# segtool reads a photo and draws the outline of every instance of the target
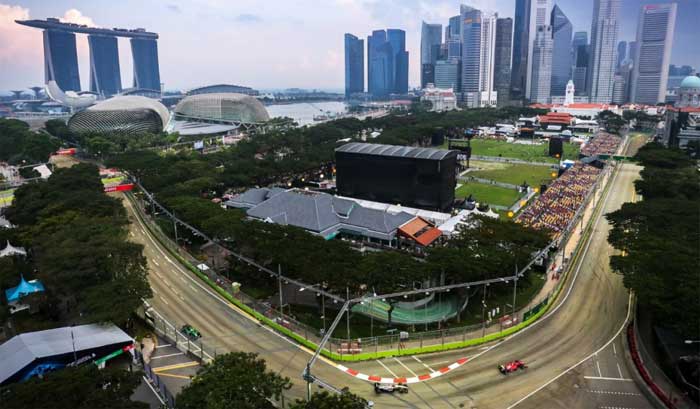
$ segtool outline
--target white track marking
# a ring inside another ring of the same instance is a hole
[[[418,375],[402,362],[397,358],[395,356],[393,359],[397,361],[400,365],[410,372],[413,376],[418,376]]]
[[[164,304],[169,305],[169,303],[166,299],[161,296],[159,296],[159,297],[163,303],[166,303]]]
[[[613,349],[613,353],[616,357],[617,354],[616,351],[616,347],[614,342],[612,345]]]
[[[155,265],[159,267],[160,267],[160,265],[155,259],[154,257],[152,260]]]
[[[156,349],[160,348],[167,347],[171,346],[171,344],[161,344],[163,345],[159,345],[155,347]]]
[[[612,338],[604,345],[596,351],[562,372],[558,375],[547,382],[535,390],[531,392],[507,408],[510,409],[516,406],[557,380],[564,375],[592,357],[599,352],[603,350],[611,344],[620,334],[624,329],[629,319],[631,312],[632,298],[632,294],[630,293],[628,301],[628,308],[626,317],[622,324],[618,330]]]
[[[378,363],[391,374],[394,378],[398,378],[398,377],[395,373],[379,360],[374,360]]]
[[[619,374],[620,378],[623,378],[623,376],[620,365],[616,362],[617,367]]]
[[[150,359],[152,360],[157,359],[171,357],[175,356],[184,355],[184,353],[182,352],[177,352],[179,353],[168,354],[160,356],[151,357]]]
[[[198,293],[198,290],[191,285],[188,286],[196,293]]]
[[[598,370],[598,376],[601,377],[602,377],[602,373],[600,367],[599,361],[598,360],[594,361],[596,362],[597,372]]]
[[[412,358],[423,365],[426,368],[432,372],[435,372],[430,366],[426,364],[417,357],[418,356],[413,355]],[[449,362],[448,360],[447,362]]]
[[[153,387],[151,384],[149,379],[144,376],[142,376],[142,377],[144,381],[148,386],[161,403],[161,404],[165,406],[165,403],[159,394]]]
[[[629,382],[633,381],[632,379],[624,378],[618,378],[604,377],[588,376],[584,376],[584,379],[595,380],[617,381],[629,381]]]

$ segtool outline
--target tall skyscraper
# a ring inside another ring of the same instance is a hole
[[[677,7],[676,3],[666,3],[664,4],[642,6],[638,26],[636,39],[638,48],[632,76],[632,93],[631,98],[632,102],[653,105],[659,102],[664,102],[674,32]]]
[[[548,103],[551,96],[552,56],[553,47],[552,30],[552,25],[540,25],[537,28],[533,45],[533,52],[531,58],[531,75],[529,85],[529,101],[537,103]]]
[[[368,92],[379,99],[385,97],[392,93],[405,94],[408,90],[408,53],[405,49],[405,31],[396,29],[376,30],[367,39],[368,67]]]
[[[367,61],[368,67],[367,71],[368,79],[368,92],[375,97],[386,97],[391,92],[392,86],[393,59],[392,56],[391,46],[387,41],[385,30],[374,30],[367,40],[367,50],[368,56]]]
[[[90,91],[109,97],[122,91],[117,38],[113,36],[89,35],[88,40],[90,55]]]
[[[589,54],[588,33],[584,31],[574,33],[572,44],[573,64],[572,78],[575,86],[576,95],[585,95],[587,91],[586,88],[586,82]]]
[[[610,103],[612,99],[617,49],[617,41],[619,29],[618,20],[621,0],[594,0],[593,16],[591,30],[591,40],[589,66],[587,77],[588,94],[592,103]]]
[[[392,48],[394,63],[394,70],[392,73],[392,78],[393,92],[399,94],[406,94],[408,91],[408,53],[405,46],[405,31],[398,29],[387,29],[387,38]]]
[[[627,42],[625,41],[619,41],[617,47],[617,59],[616,68],[618,68],[621,66],[627,55]]]
[[[497,102],[497,94],[494,88],[494,73],[497,14],[490,12],[483,12],[468,6],[461,5],[462,27],[462,98],[470,107],[483,106],[495,106]]]
[[[161,87],[159,71],[158,50],[156,39],[131,38],[131,43],[134,73],[134,87],[144,89],[161,91]]]
[[[346,33],[344,37],[345,67],[345,95],[348,99],[353,93],[360,93],[364,91],[364,40],[360,39],[352,34]]]
[[[513,20],[510,18],[498,18],[496,24],[496,37],[494,67],[494,87],[497,93],[498,106],[503,106],[509,103],[511,76],[511,62],[512,46]]]
[[[62,90],[66,91],[70,90],[77,91],[81,90],[76,47],[76,37],[74,33],[58,30],[46,29],[43,33],[45,81],[55,81]]]
[[[440,47],[442,42],[442,24],[430,24],[423,22],[421,32],[421,87],[424,88],[429,83],[434,83],[435,64],[438,59],[440,51]]]
[[[547,103],[550,96],[551,85],[552,55],[552,28],[550,24],[551,20],[552,4],[552,0],[532,0],[531,4],[530,13],[529,38],[531,42],[528,58],[527,75],[528,79],[525,90],[525,97],[531,101],[535,102]],[[533,54],[537,54],[538,59],[536,62]],[[535,47],[542,47],[536,51]]]
[[[530,23],[530,18],[531,0],[516,0],[515,7],[515,11],[512,62],[511,77],[511,98],[516,99],[524,98],[526,86],[528,80],[527,73],[528,60],[530,45],[529,29]]]
[[[571,53],[573,27],[570,21],[558,5],[555,5],[552,11],[551,18],[551,22],[553,37],[552,66],[551,83],[551,95],[558,96],[563,96],[566,90],[566,86],[572,75],[572,51]]]
[[[637,58],[637,53],[638,49],[636,41],[630,41],[628,44],[628,59],[634,62]]]

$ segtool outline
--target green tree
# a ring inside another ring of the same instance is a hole
[[[89,364],[85,366],[76,368],[67,368],[45,375],[43,379],[35,378],[25,382],[12,384],[0,392],[3,408],[12,409],[38,408],[51,409],[144,409],[149,407],[147,403],[131,401],[130,397],[141,381],[140,373],[110,367],[100,370],[94,365]]]
[[[265,361],[253,353],[236,352],[218,356],[215,360],[201,368],[191,383],[182,390],[177,399],[177,409],[191,408],[218,409],[236,408],[241,409],[252,409],[273,408],[270,399],[278,400],[283,392],[291,387],[289,379],[267,370]]]
[[[690,337],[700,332],[700,271],[697,266],[700,255],[700,215],[697,210],[700,197],[700,179],[693,163],[680,151],[665,148],[661,145],[651,144],[641,149],[635,159],[644,166],[640,179],[636,184],[637,191],[645,197],[643,201],[625,204],[618,210],[606,215],[612,226],[607,241],[621,253],[611,256],[610,263],[614,271],[622,275],[625,286],[635,291],[640,304],[647,306],[658,324],[671,327]]]
[[[368,403],[365,399],[346,391],[339,394],[331,394],[325,390],[321,392],[315,392],[309,401],[298,400],[290,406],[290,409],[366,409]]]

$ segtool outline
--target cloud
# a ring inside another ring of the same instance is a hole
[[[99,27],[91,18],[82,14],[82,12],[76,9],[70,9],[65,12],[63,17],[59,19],[63,22],[86,25],[90,27]]]
[[[180,7],[178,5],[174,4],[168,4],[167,3],[166,8],[173,12],[177,13],[181,13],[182,11]]]
[[[262,18],[260,16],[252,14],[248,14],[244,13],[245,14],[240,14],[234,18],[234,21],[241,23],[257,23],[262,22]]]
[[[0,77],[0,89],[5,89],[31,85],[36,83],[38,79],[43,77],[41,64],[43,51],[41,35],[37,30],[16,24],[14,20],[25,20],[30,18],[29,9],[18,6],[0,4],[0,64],[3,68],[3,73]],[[4,69],[11,66],[11,69]]]

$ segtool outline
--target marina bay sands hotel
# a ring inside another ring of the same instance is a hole
[[[45,20],[16,20],[17,24],[43,29],[44,62],[46,82],[54,80],[63,91],[80,91],[80,82],[76,44],[76,33],[88,35],[90,58],[90,91],[106,96],[110,96],[122,91],[122,86],[119,62],[117,37],[130,38],[133,63],[134,78],[133,87],[138,89],[149,90],[160,92],[161,87],[159,69],[157,44],[158,34],[141,28],[131,29],[116,28],[112,29],[95,28],[84,25],[60,22],[57,18],[49,18]]]

